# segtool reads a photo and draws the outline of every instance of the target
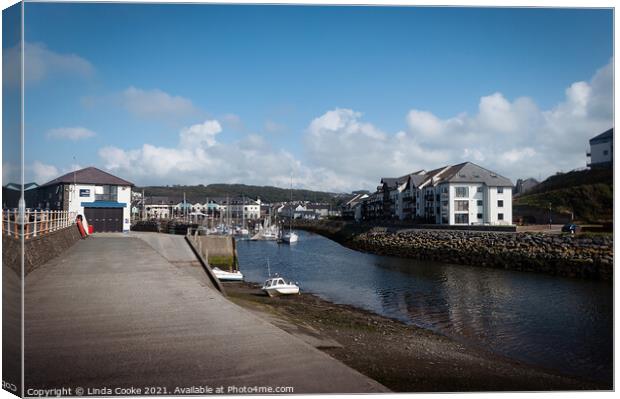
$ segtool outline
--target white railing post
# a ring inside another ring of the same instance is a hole
[[[33,229],[32,236],[35,237],[37,236],[37,211],[36,208],[34,212]]]
[[[22,229],[25,239],[29,239],[28,238],[30,234],[30,230],[29,228],[30,226],[29,221],[30,213],[29,211],[25,211],[23,216],[22,225]]]

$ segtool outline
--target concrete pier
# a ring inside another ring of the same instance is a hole
[[[202,386],[244,389],[258,387],[293,387],[295,393],[322,393],[386,392],[386,388],[302,341],[234,304],[219,294],[205,277],[201,278],[190,249],[176,244],[187,246],[180,236],[131,234],[127,235],[96,235],[75,245],[62,255],[29,274],[25,282],[25,387],[33,389],[70,387],[74,388],[164,387],[168,394],[195,393],[187,389]]]

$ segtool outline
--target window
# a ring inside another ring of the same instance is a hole
[[[503,203],[504,201],[502,200],[498,200],[497,202],[497,206],[499,207],[503,207]]]
[[[483,200],[477,200],[477,206],[483,206]]]
[[[464,198],[468,197],[468,187],[455,187],[455,194],[457,198]]]
[[[504,215],[503,213],[499,213],[498,216],[498,220],[504,220]]]
[[[483,218],[483,214],[481,213],[477,213],[477,219],[482,220]]]
[[[468,204],[469,206],[469,201],[465,200],[455,200],[455,211],[468,211],[469,209]]]
[[[96,187],[95,201],[110,201],[117,202],[117,192],[118,186],[112,185],[105,185],[103,186]],[[96,193],[99,191],[101,193]]]
[[[469,224],[469,218],[468,220],[469,215],[467,214],[455,214],[455,224]]]
[[[500,194],[504,193],[503,192],[503,187],[498,187],[497,189],[497,193]]]
[[[477,192],[480,193],[484,192],[483,191],[483,187],[482,186],[478,186],[477,188]]]

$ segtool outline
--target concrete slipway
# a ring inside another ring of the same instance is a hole
[[[298,339],[227,300],[214,289],[181,236],[132,233],[128,235],[97,235],[79,242],[65,253],[27,276],[25,291],[25,388],[95,387],[165,387],[170,395],[176,387],[208,386],[215,387],[293,386],[295,393],[386,392],[386,388]]]

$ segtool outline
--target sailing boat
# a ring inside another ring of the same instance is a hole
[[[285,233],[282,234],[282,242],[290,244],[298,241],[298,235],[292,231],[292,220],[294,216],[294,209],[292,203],[292,175],[291,177],[290,199],[291,205],[291,213],[289,219],[289,231]]]

